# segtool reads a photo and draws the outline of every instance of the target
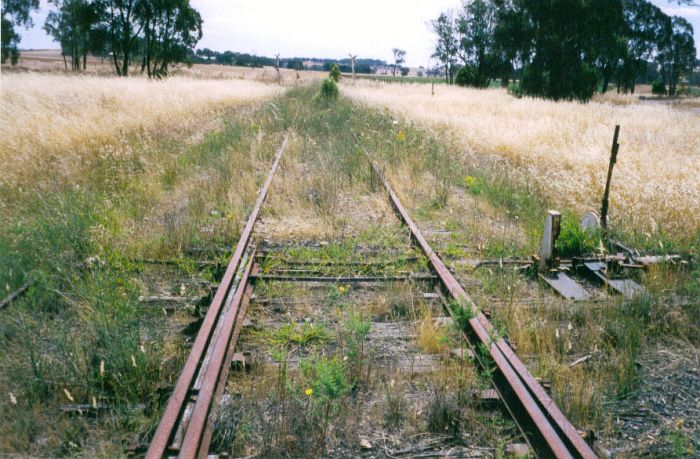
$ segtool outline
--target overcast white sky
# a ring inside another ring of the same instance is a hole
[[[409,66],[427,66],[435,39],[427,24],[429,20],[437,17],[443,10],[460,7],[461,0],[358,0],[339,2],[324,0],[191,0],[194,7],[199,10],[204,22],[203,37],[198,46],[220,51],[230,50],[272,56],[279,52],[284,57],[317,57],[342,58],[351,53],[367,58],[376,58],[392,61],[391,48],[397,47],[407,50],[406,60]],[[34,27],[27,31],[21,30],[21,48],[26,49],[58,48],[56,44],[45,34],[42,27],[49,10],[48,1],[42,0],[40,12],[34,14]],[[696,45],[700,53],[700,7],[683,7],[661,0],[653,0],[668,13],[685,17],[694,25]]]

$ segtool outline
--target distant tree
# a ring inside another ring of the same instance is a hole
[[[401,76],[405,77],[406,76],[409,74],[410,70],[410,68],[406,67],[401,67],[400,70]]]
[[[622,38],[624,49],[617,72],[618,91],[634,93],[636,82],[640,75],[646,71],[648,61],[653,60],[658,53],[660,44],[664,33],[664,29],[667,25],[666,15],[657,7],[646,0],[622,0],[624,26],[622,34]]]
[[[678,93],[677,89],[679,81],[683,78],[691,76],[695,66],[696,52],[693,36],[693,27],[685,18],[674,16],[667,20],[662,39],[657,60],[663,81],[667,86],[669,95],[674,96]]]
[[[330,69],[329,78],[335,82],[339,82],[341,78],[341,73],[339,68],[337,64],[332,64],[332,65]]]
[[[204,49],[200,49],[196,50],[196,54],[199,56],[205,57],[209,59],[213,58],[219,53],[217,53],[213,51],[208,48],[202,48]]]
[[[141,0],[105,0],[104,4],[109,34],[110,48],[116,73],[120,76],[128,76],[131,63],[134,56],[137,51],[138,39],[144,24],[138,23],[137,10]]]
[[[666,95],[667,93],[666,88],[664,84],[661,80],[655,80],[652,84],[652,94],[657,95]]]
[[[167,76],[169,65],[176,62],[186,62],[189,49],[194,48],[202,36],[202,20],[198,11],[191,7],[189,0],[140,0],[136,12],[140,26],[143,31],[144,52],[141,71],[145,70],[150,78],[161,78]]]
[[[393,48],[392,51],[394,59],[393,72],[393,76],[396,76],[396,71],[399,66],[406,61],[405,60],[406,51],[398,48]]]
[[[287,61],[286,65],[288,69],[299,70],[297,71],[304,70],[304,65],[302,60],[300,59],[292,59]]]
[[[595,20],[590,22],[590,28],[587,32],[588,37],[585,42],[587,50],[587,61],[596,68],[601,84],[601,92],[606,92],[620,65],[627,52],[624,33],[626,26],[622,1],[618,0],[609,2],[604,10],[596,12]]]
[[[430,23],[434,33],[437,35],[437,42],[432,57],[437,59],[441,64],[444,69],[446,83],[452,83],[452,79],[454,74],[454,69],[457,61],[458,41],[456,37],[456,27],[451,12],[443,13],[436,19]]]
[[[12,65],[16,64],[19,58],[20,53],[18,48],[20,36],[14,28],[20,26],[32,26],[32,21],[30,15],[32,11],[38,10],[40,4],[39,0],[2,0],[0,8],[1,14],[0,33],[1,55],[1,62],[5,63],[9,57]]]
[[[457,30],[459,41],[457,53],[469,71],[470,76],[461,80],[471,86],[486,87],[490,84],[490,79],[501,60],[501,56],[496,52],[495,31],[497,24],[497,8],[492,0],[466,0],[457,18]]]
[[[81,60],[83,70],[86,66],[88,53],[101,54],[104,49],[106,37],[106,31],[101,25],[101,10],[98,3],[90,0],[53,0],[49,2],[57,8],[49,13],[43,29],[60,44],[63,57],[71,56],[71,69],[78,72],[81,68]]]
[[[509,80],[513,74],[516,67],[521,69],[529,64],[531,57],[531,45],[534,39],[534,28],[527,17],[522,11],[522,6],[511,0],[499,0],[494,2],[496,6],[497,25],[494,29],[494,53],[499,56],[499,63],[495,73],[500,76],[502,86],[507,87]]]
[[[335,80],[329,77],[322,82],[320,90],[320,94],[322,99],[331,100],[337,99],[339,96],[339,90]]]
[[[18,45],[21,37],[14,30],[13,24],[10,20],[3,17],[0,27],[2,48],[1,62],[4,63],[10,58],[11,64],[15,66],[18,61],[20,53],[19,54]]]
[[[507,86],[511,77],[520,77],[519,94],[556,99],[589,100],[599,85],[605,92],[614,79],[619,90],[632,91],[640,78],[647,82],[660,78],[674,94],[679,82],[688,82],[697,77],[693,71],[695,51],[692,28],[686,20],[670,18],[648,0],[464,0],[462,7],[454,21],[450,12],[441,14],[431,25],[438,38],[434,55],[445,70],[446,81],[451,82],[457,55],[462,61],[456,82],[462,85],[487,86],[492,79],[500,77],[502,86]],[[672,3],[698,6],[698,0],[667,0]]]
[[[514,0],[511,5],[522,17],[524,26],[528,29],[524,34],[533,38],[526,44],[531,48],[525,51],[528,55],[524,65],[520,88],[524,94],[554,99],[574,99],[586,101],[592,97],[598,82],[595,65],[595,50],[594,43],[596,24],[605,14],[612,14],[608,8],[609,0]]]

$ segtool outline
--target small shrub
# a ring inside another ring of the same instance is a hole
[[[226,451],[235,452],[241,450],[249,440],[251,435],[252,426],[248,418],[250,413],[245,412],[240,401],[235,400],[221,405],[214,419],[214,425],[211,443],[214,449],[218,451]]]
[[[564,220],[559,238],[557,239],[556,248],[560,256],[566,257],[575,256],[591,253],[596,251],[600,244],[600,237],[599,232],[595,231],[581,229],[576,219],[571,218]]]
[[[523,94],[522,93],[519,82],[513,82],[508,85],[507,90],[508,93],[519,98],[521,98]]]
[[[365,339],[369,332],[371,327],[371,322],[369,319],[365,319],[359,314],[354,314],[350,316],[345,324],[346,329],[350,333],[353,340],[359,342]]]
[[[393,379],[386,387],[386,395],[385,402],[386,410],[384,414],[384,423],[387,428],[392,429],[396,429],[400,427],[404,421],[406,412],[407,404],[406,400],[400,390],[396,389]]]
[[[304,322],[300,324],[293,321],[288,324],[284,325],[276,331],[273,337],[273,341],[278,344],[289,346],[297,345],[302,347],[313,343],[317,343],[327,341],[330,337],[325,327],[321,324],[316,325]]]
[[[468,329],[470,320],[476,317],[476,312],[471,305],[467,304],[463,305],[457,301],[453,301],[449,306],[453,313],[452,316],[454,325],[458,331],[462,332]]]
[[[347,335],[347,344],[349,348],[348,356],[350,360],[349,367],[350,379],[354,382],[359,382],[362,372],[364,357],[364,345],[365,339],[369,333],[371,328],[371,320],[363,318],[361,314],[352,314],[344,324]]]
[[[344,364],[339,358],[335,357],[331,359],[320,357],[302,363],[301,368],[305,376],[310,379],[310,384],[314,394],[330,401],[338,399],[347,393],[350,389],[350,384],[347,378]]]
[[[437,354],[445,351],[451,343],[449,338],[440,327],[436,325],[431,315],[429,313],[426,318],[421,323],[418,330],[418,346],[421,352],[428,354]]]
[[[464,180],[464,185],[472,194],[477,195],[481,194],[483,187],[483,182],[478,178],[471,176],[466,176]]]
[[[330,70],[329,76],[329,80],[333,80],[335,82],[339,82],[342,76],[338,66],[337,64],[333,64]]]
[[[396,294],[391,297],[389,311],[391,320],[412,319],[416,318],[416,313],[415,306],[412,300],[409,296],[402,294]]]
[[[460,411],[457,403],[455,399],[445,394],[440,391],[436,390],[433,396],[428,409],[427,426],[429,431],[438,434],[447,434],[458,435],[460,423]]]
[[[672,457],[691,457],[695,452],[691,439],[680,429],[678,430],[673,430],[665,434],[664,439],[670,444]]]
[[[339,98],[339,91],[338,87],[336,83],[332,78],[327,78],[329,79],[324,80],[321,85],[320,94],[323,99],[329,100],[333,100]]]
[[[652,94],[662,96],[667,94],[667,92],[665,86],[663,82],[659,80],[657,80],[652,83]]]
[[[473,87],[482,88],[488,87],[489,83],[488,79],[484,75],[480,74],[475,67],[470,65],[467,65],[460,68],[455,78],[455,82],[458,86],[462,86],[464,87],[469,86]]]
[[[322,419],[322,428],[319,437],[318,448],[320,449],[324,442],[333,405],[351,389],[351,385],[346,373],[346,369],[344,363],[336,357],[329,359],[324,357],[320,357],[309,361],[303,361],[300,366],[303,374],[310,382],[313,396],[318,396],[322,399],[324,403]]]

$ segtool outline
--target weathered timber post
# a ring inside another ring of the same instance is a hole
[[[278,83],[282,82],[281,81],[280,66],[280,55],[279,53],[275,55],[276,57],[276,64],[275,69],[276,67]]]
[[[602,201],[601,212],[601,226],[604,234],[607,234],[607,217],[609,205],[609,195],[611,183],[613,169],[616,162],[619,146],[618,140],[619,134],[620,126],[616,125],[611,149],[611,153],[605,189]]]
[[[555,254],[555,243],[560,233],[561,221],[561,216],[560,212],[553,210],[547,211],[544,230],[539,255],[538,270],[541,272],[546,272],[552,267]]]
[[[357,57],[357,55],[348,54],[351,60],[351,68],[353,79],[354,81],[355,79],[355,61]]]

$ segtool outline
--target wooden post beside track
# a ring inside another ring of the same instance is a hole
[[[619,137],[620,125],[616,125],[614,133],[613,143],[612,143],[610,160],[605,189],[602,201],[601,212],[601,226],[604,233],[607,233],[607,217],[609,205],[609,196],[613,169],[616,162],[619,148],[618,137]]]

